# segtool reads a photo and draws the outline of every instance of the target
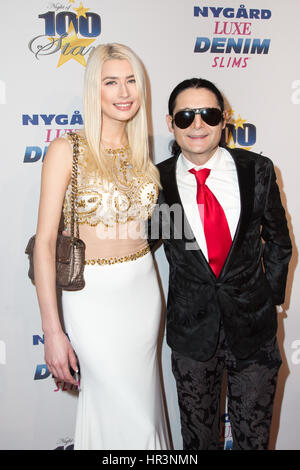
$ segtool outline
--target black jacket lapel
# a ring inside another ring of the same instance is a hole
[[[254,199],[254,186],[255,180],[254,165],[254,161],[249,159],[244,153],[244,149],[232,149],[226,148],[233,157],[236,167],[239,186],[241,207],[240,212],[240,217],[230,251],[225,262],[219,277],[219,279],[223,277],[230,267],[230,263],[234,256],[234,252],[240,245],[247,230],[253,209]]]

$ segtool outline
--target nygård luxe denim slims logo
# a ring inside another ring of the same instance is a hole
[[[206,6],[194,6],[193,16],[201,21],[212,21],[212,37],[197,36],[194,47],[194,52],[199,54],[208,53],[214,54],[211,66],[221,68],[246,68],[250,59],[255,55],[264,55],[269,53],[271,41],[270,38],[260,38],[254,37],[255,31],[255,26],[258,21],[265,21],[270,19],[272,15],[271,10],[267,9],[261,9],[247,8],[242,3],[239,8]]]

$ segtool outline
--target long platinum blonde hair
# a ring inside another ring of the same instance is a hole
[[[159,185],[159,173],[149,156],[148,130],[146,110],[146,88],[145,77],[142,64],[134,52],[125,45],[114,43],[100,45],[93,50],[89,57],[86,68],[84,83],[84,96],[83,101],[84,107],[85,135],[89,149],[89,158],[88,167],[96,167],[101,177],[109,179],[109,174],[107,160],[103,154],[103,149],[101,145],[101,77],[102,67],[105,61],[113,59],[126,60],[130,63],[134,74],[139,97],[140,105],[139,109],[133,118],[127,122],[126,128],[128,140],[131,151],[131,162],[135,170],[140,173],[150,177]]]

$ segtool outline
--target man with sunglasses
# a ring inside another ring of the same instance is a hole
[[[220,399],[223,375],[227,373],[228,409],[233,438],[233,449],[267,449],[278,371],[281,364],[281,358],[276,338],[277,324],[276,305],[283,303],[289,262],[291,255],[291,244],[284,210],[282,206],[273,165],[270,159],[239,148],[229,149],[220,144],[226,118],[222,95],[215,85],[204,79],[189,79],[179,84],[170,95],[167,124],[175,139],[172,149],[173,156],[158,165],[162,185],[157,206],[152,218],[149,239],[151,245],[161,237],[170,267],[167,312],[167,341],[172,350],[172,367],[177,386],[184,449],[211,450],[220,449]]]

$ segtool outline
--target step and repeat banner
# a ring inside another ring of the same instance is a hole
[[[298,402],[300,390],[300,301],[298,257],[298,244],[300,228],[299,197],[300,154],[299,147],[300,81],[299,52],[300,4],[298,0],[249,0],[245,3],[235,0],[222,1],[124,0],[14,0],[1,3],[0,28],[1,45],[0,78],[1,158],[0,188],[2,204],[1,241],[0,381],[0,449],[71,449],[73,442],[77,395],[76,388],[52,378],[44,362],[43,336],[35,290],[27,277],[28,263],[24,250],[28,239],[36,229],[42,163],[50,142],[67,131],[81,129],[83,125],[82,90],[86,61],[93,48],[102,43],[117,42],[130,46],[142,60],[147,74],[149,126],[154,159],[156,163],[168,158],[171,138],[165,122],[169,94],[177,83],[187,78],[200,77],[213,81],[224,94],[229,115],[226,133],[228,146],[246,148],[270,157],[274,163],[283,202],[286,209],[294,250],[289,273],[286,301],[278,315],[279,326],[278,338],[283,358],[272,426],[271,449],[300,449],[300,419]],[[170,366],[170,350],[162,338],[162,367],[165,394],[174,449],[182,449],[176,389]],[[165,299],[168,291],[168,266],[162,247],[155,254]],[[224,399],[222,418],[222,433],[225,448],[230,449],[232,444],[230,424]]]

